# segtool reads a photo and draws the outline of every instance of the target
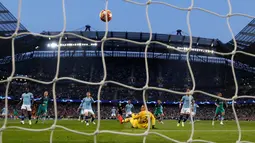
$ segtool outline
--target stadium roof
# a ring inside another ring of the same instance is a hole
[[[5,36],[9,36],[10,35],[16,30],[17,24],[17,20],[4,5],[0,2],[0,34]],[[24,32],[28,30],[21,24],[20,23],[19,32]]]
[[[245,26],[235,37],[235,38],[237,42],[238,47],[241,49],[245,49],[255,43],[255,19],[253,19],[250,23]],[[230,43],[233,44],[233,40],[231,40]]]
[[[158,41],[167,44],[177,46],[188,46],[190,41],[188,36],[166,34],[165,34],[152,33],[152,41]],[[119,38],[137,41],[140,42],[145,42],[150,39],[149,38],[150,34],[149,33],[137,32],[121,32],[109,31],[107,37],[108,38]],[[194,47],[205,47],[203,48],[213,47],[218,45],[218,39],[214,39],[197,37],[192,37],[192,43]],[[88,32],[82,31],[68,31],[65,33],[72,33],[81,36],[96,40],[100,40],[104,37],[105,31],[86,31]],[[141,47],[141,45],[135,44],[129,42],[116,40],[110,40],[105,43],[105,47],[106,46],[120,47],[118,49],[122,47],[129,47],[131,46],[135,48],[140,47]],[[65,34],[65,37],[62,42],[64,43],[67,42],[80,42],[85,41],[87,40],[83,40],[77,36],[74,36],[69,34]],[[48,35],[56,35],[60,33],[58,32],[45,32],[41,34]],[[152,44],[152,47],[161,47],[157,44]],[[55,39],[50,39],[53,40]],[[55,41],[57,40],[56,38]]]

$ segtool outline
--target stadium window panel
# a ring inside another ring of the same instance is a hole
[[[254,26],[251,32],[251,33],[255,33],[255,28]]]
[[[249,40],[247,41],[250,42],[252,43],[253,41],[254,43],[255,37],[251,36]]]
[[[241,35],[237,37],[236,40],[243,40],[245,37],[245,35]]]
[[[254,27],[250,26],[250,29],[246,32],[251,33],[253,31]]]
[[[251,28],[249,25],[247,28],[242,31],[244,32],[248,32]]]
[[[247,40],[245,41],[248,42],[253,38],[252,36],[248,36]]]

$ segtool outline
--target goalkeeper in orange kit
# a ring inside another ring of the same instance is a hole
[[[155,122],[156,120],[154,116],[151,112],[147,111],[146,110],[144,105],[142,105],[141,110],[138,114],[132,114],[132,117],[128,118],[125,119],[120,122],[125,123],[130,122],[132,126],[132,128],[139,128],[144,129],[148,128],[148,121],[149,123],[148,118],[152,119],[151,120],[151,124],[153,129],[155,129]]]

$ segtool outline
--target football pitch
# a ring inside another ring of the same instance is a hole
[[[223,126],[216,122],[215,126],[212,126],[210,121],[197,121],[195,125],[194,139],[211,141],[221,143],[233,143],[237,141],[238,135],[237,127],[235,121],[225,121],[225,125]],[[18,129],[8,129],[3,132],[3,143],[49,143],[51,131],[35,132],[25,131]],[[155,132],[160,133],[166,136],[179,141],[186,142],[189,138],[191,131],[191,125],[187,122],[184,127],[176,127],[176,121],[172,120],[168,120],[163,122],[166,124],[156,124],[157,129],[152,129],[151,132]],[[56,128],[53,135],[53,143],[94,143],[94,136],[87,136],[70,132],[60,128]],[[131,136],[119,135],[107,133],[101,133],[96,136],[97,143],[140,143],[144,140],[142,136]],[[146,130],[138,129],[132,129],[130,123],[123,124],[119,124],[119,122],[111,120],[102,120],[100,126],[100,130],[109,130],[119,132],[136,133],[138,134],[143,132]],[[88,126],[76,120],[58,120],[57,124],[68,128],[82,132],[90,133],[94,132],[97,126],[92,124]],[[242,140],[255,142],[255,122],[240,121],[240,125],[242,130]],[[33,124],[29,127],[27,120],[25,125],[21,125],[18,120],[8,120],[7,126],[18,126],[33,129],[39,129],[46,128],[50,127],[53,122],[52,120],[47,120],[43,125],[40,121],[38,124]],[[171,143],[171,141],[165,139],[157,135],[153,134],[149,134],[146,139],[146,143]]]

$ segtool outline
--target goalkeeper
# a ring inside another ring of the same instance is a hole
[[[36,123],[37,124],[40,116],[41,118],[42,116],[43,122],[44,122],[46,118],[47,113],[48,101],[49,100],[48,97],[48,91],[45,91],[43,96],[40,100],[40,102],[37,113],[36,114],[37,116],[35,124]]]
[[[130,122],[132,126],[132,128],[137,128],[144,129],[148,128],[148,118],[152,119],[151,120],[152,128],[155,129],[155,120],[156,120],[154,116],[151,112],[147,111],[146,110],[144,105],[141,106],[141,111],[137,114],[132,114],[132,117],[128,118],[127,118],[124,120],[122,120],[122,123],[125,123]]]

